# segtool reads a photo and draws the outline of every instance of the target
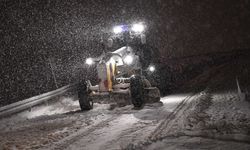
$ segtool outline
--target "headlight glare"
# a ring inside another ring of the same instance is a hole
[[[131,55],[127,55],[124,59],[124,62],[128,65],[132,64],[133,60],[133,57]]]
[[[89,65],[95,64],[94,63],[94,62],[92,58],[87,58],[85,63]]]
[[[113,28],[113,32],[116,34],[118,34],[122,32],[123,31],[122,26],[116,26]]]
[[[142,24],[134,24],[132,27],[132,31],[141,33],[142,32],[144,31],[144,25]]]

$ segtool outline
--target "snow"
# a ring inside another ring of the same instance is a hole
[[[175,109],[180,102],[188,96],[190,96],[190,93],[185,93],[187,94],[182,93],[180,94],[175,94],[167,96],[161,99],[161,100],[163,103],[166,109],[171,110],[169,111],[173,111],[173,109]]]
[[[19,114],[18,113],[19,117],[26,118],[30,119],[33,118],[46,115],[48,116],[58,114],[62,114],[71,111],[75,111],[79,109],[79,103],[78,101],[74,101],[73,99],[66,97],[67,98],[62,98],[59,102],[52,104],[48,104],[50,105],[43,107],[45,106],[39,107],[40,106],[32,108],[31,109],[30,111],[26,111]]]
[[[142,110],[136,110],[130,105],[123,107],[118,107],[111,110],[109,105],[105,104],[94,104],[94,109],[86,112],[80,112],[79,109],[78,101],[74,101],[70,98],[66,98],[61,100],[57,103],[47,106],[45,105],[35,108],[30,112],[26,111],[0,121],[0,135],[6,134],[9,136],[0,137],[0,144],[5,148],[17,147],[17,149],[79,149],[80,146],[83,149],[117,149],[126,148],[130,143],[137,142],[147,138],[156,128],[163,119],[165,119],[167,114],[171,113],[171,112],[185,96],[183,95],[175,95],[162,98],[163,103],[146,104]],[[34,142],[29,143],[30,140]]]
[[[224,134],[244,134],[248,135],[248,130],[250,126],[250,107],[249,102],[240,100],[240,99],[237,94],[237,92],[229,92],[225,93],[218,93],[212,96],[212,103],[211,108],[207,110],[207,114],[212,117],[211,118],[208,122],[208,126],[215,128],[219,131],[217,132],[221,132]]]
[[[229,149],[227,150],[241,149],[245,150],[250,149],[249,139],[250,117],[250,107],[249,102],[245,101],[241,101],[237,95],[237,91],[230,91],[222,93],[214,93],[208,90],[197,94],[191,97],[182,110],[184,111],[176,114],[174,119],[164,127],[164,124],[158,126],[164,129],[156,135],[154,135],[153,141],[147,142],[146,140],[142,141],[138,143],[133,143],[135,149],[159,150],[168,149],[178,149],[182,150],[191,149]],[[160,129],[156,128],[155,132]]]
[[[74,143],[67,148],[68,149],[77,149],[80,147],[83,149],[89,149],[96,150],[104,148],[104,149],[106,148],[102,146],[104,146],[111,141],[119,138],[119,136],[122,136],[122,131],[129,129],[134,124],[138,122],[138,118],[137,120],[132,114],[127,114],[121,116],[115,120],[108,124],[104,127],[98,130],[96,130],[90,135],[86,137],[81,139],[75,143]],[[88,143],[87,145],[85,144]]]
[[[241,71],[249,67],[249,60],[240,60],[239,62],[216,67],[206,71],[206,73],[202,74],[192,81],[199,81],[193,84],[190,82],[191,86],[199,86],[199,84],[207,85],[205,89],[191,97],[191,98],[182,109],[182,111],[176,114],[174,119],[166,126],[162,125],[164,129],[158,134],[154,140],[139,148],[152,150],[161,149],[184,149],[227,149],[231,150],[238,149],[250,149],[250,136],[249,132],[250,124],[250,106],[249,101],[243,100],[239,97],[235,76],[239,77],[244,88],[248,89],[250,84],[248,79],[249,75],[245,72]]]
[[[50,110],[50,113],[41,112],[31,116],[31,112],[23,112],[10,119],[1,120],[0,130],[1,129],[0,135],[7,134],[6,138],[1,137],[1,144],[6,148],[16,147],[18,149],[34,149],[38,148],[43,149],[91,149],[95,150],[102,149],[127,149],[133,144],[138,145],[147,141],[152,134],[157,131],[161,124],[175,109],[181,103],[183,99],[190,98],[187,104],[187,110],[186,108],[180,117],[177,113],[171,124],[169,124],[168,129],[161,132],[161,140],[157,140],[142,149],[156,150],[157,149],[161,150],[166,148],[171,149],[217,149],[233,149],[237,148],[244,149],[249,149],[249,145],[243,142],[240,145],[237,141],[219,140],[213,137],[205,136],[201,133],[206,130],[209,133],[213,133],[214,129],[211,130],[205,126],[212,123],[219,124],[216,122],[226,119],[227,122],[238,123],[240,118],[244,120],[250,118],[248,114],[243,117],[238,114],[245,114],[250,111],[247,102],[238,101],[237,92],[215,93],[209,91],[205,91],[190,97],[190,94],[176,94],[167,96],[162,98],[160,103],[146,104],[142,110],[134,110],[132,106],[118,107],[112,110],[109,109],[109,105],[105,104],[95,104],[93,110],[86,112],[78,112],[79,108],[78,103],[67,98],[62,100],[58,104],[54,104],[50,107],[44,107],[33,109],[34,112],[39,112],[39,110]],[[235,133],[244,135],[248,128],[242,130],[232,130],[232,133],[223,135],[231,135]],[[62,104],[66,104],[75,111],[66,111],[70,109],[65,107],[55,109],[56,106],[65,106]],[[204,123],[203,125],[195,120],[198,117]],[[210,120],[205,119],[207,115],[210,116]],[[211,98],[209,103],[206,101],[210,96]],[[33,143],[26,143],[32,139]],[[231,112],[233,116],[230,118],[226,116],[231,116]],[[195,118],[193,123],[191,118]],[[16,116],[24,117],[21,119]],[[207,103],[209,106],[204,107]],[[213,134],[217,135],[218,131]],[[225,109],[221,109],[222,105]],[[192,127],[188,127],[192,123]]]
[[[233,150],[237,149],[244,150],[249,150],[250,147],[249,144],[234,142],[226,141],[222,141],[211,139],[206,139],[199,137],[192,137],[186,136],[183,136],[179,137],[168,137],[161,141],[157,141],[157,142],[151,145],[146,149],[149,150],[178,150],[194,150],[192,149],[200,150],[205,149],[224,150]]]

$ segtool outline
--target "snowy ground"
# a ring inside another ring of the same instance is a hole
[[[249,103],[238,99],[237,95],[234,91],[223,93],[216,93],[209,89],[191,96],[193,94],[177,94],[161,98],[162,103],[158,103],[147,105],[141,110],[134,110],[132,106],[126,106],[109,110],[109,105],[105,104],[95,104],[94,109],[87,112],[83,112],[79,111],[78,102],[67,98],[56,104],[35,108],[30,111],[23,112],[14,116],[0,120],[0,144],[2,149],[91,149],[95,150],[102,149],[146,149],[150,150],[167,149],[244,149],[250,149],[249,137]]]
[[[249,125],[250,119],[249,113],[250,111],[249,102],[243,102],[238,100],[237,94],[232,92],[224,94],[220,93],[216,93],[202,92],[202,93],[195,95],[189,103],[182,110],[170,123],[165,126],[165,130],[153,136],[152,141],[143,144],[145,145],[136,149],[146,149],[152,150],[167,149],[201,149],[214,149],[233,150],[235,149],[246,150],[250,149],[250,138],[249,134],[250,124]]]
[[[188,100],[181,110],[174,116],[172,120],[163,122],[158,126],[162,128],[161,130],[157,129],[150,137],[148,141],[144,141],[133,145],[133,149],[147,149],[151,150],[166,149],[216,149],[235,150],[233,149],[250,150],[250,106],[249,97],[244,100],[239,98],[236,81],[236,76],[241,82],[241,89],[246,92],[250,88],[249,73],[250,60],[240,60],[233,63],[220,66],[208,70],[189,83],[189,87],[195,87],[201,85],[206,85],[204,90],[196,94]]]
[[[165,97],[161,99],[162,103],[149,104],[144,107],[144,109],[138,110],[134,110],[132,106],[128,106],[112,109],[114,110],[109,110],[109,105],[105,104],[95,104],[93,110],[86,112],[79,111],[78,101],[73,101],[69,98],[62,99],[60,102],[49,106],[43,106],[15,115],[10,118],[5,118],[0,121],[0,144],[2,149],[94,149],[125,149],[131,143],[135,143],[145,139],[152,133],[162,120],[164,120],[177,106],[183,99],[189,95],[189,94],[173,95]]]

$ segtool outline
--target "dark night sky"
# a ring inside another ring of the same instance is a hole
[[[55,88],[49,64],[49,58],[53,65],[59,86],[66,85],[83,65],[84,59],[89,56],[96,55],[102,52],[100,44],[100,34],[116,24],[143,21],[148,25],[148,43],[158,49],[161,53],[163,57],[184,56],[204,53],[246,48],[250,48],[250,0],[237,0],[233,1],[225,0],[194,0],[190,1],[184,0],[174,0],[170,1],[160,0],[70,0],[0,0],[0,57],[1,61],[0,80],[1,85],[0,90],[0,101],[5,101],[9,102],[18,100],[45,92]]]
[[[167,22],[165,26],[162,22],[164,33],[164,38],[166,42],[163,42],[165,54],[170,55],[187,55],[201,53],[232,50],[232,49],[249,48],[250,35],[249,37],[250,30],[248,26],[250,25],[250,6],[249,1],[227,1],[223,0],[215,1],[176,1],[172,3],[171,8],[165,7],[161,12]]]

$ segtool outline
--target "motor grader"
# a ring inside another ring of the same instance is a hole
[[[160,90],[156,87],[152,87],[148,79],[146,79],[145,74],[150,74],[154,73],[155,69],[154,65],[151,61],[152,53],[146,45],[145,28],[145,24],[136,24],[132,25],[127,25],[117,26],[113,28],[113,34],[109,37],[107,41],[109,49],[112,49],[112,46],[115,40],[121,40],[124,45],[120,48],[113,51],[107,52],[104,51],[102,55],[96,58],[86,58],[86,64],[90,66],[94,66],[96,68],[97,78],[97,85],[93,85],[89,79],[81,79],[78,86],[78,93],[79,103],[82,110],[89,110],[93,108],[93,103],[105,103],[116,104],[119,106],[124,106],[129,104],[133,104],[135,108],[140,108],[146,103],[158,102],[160,99]]]

